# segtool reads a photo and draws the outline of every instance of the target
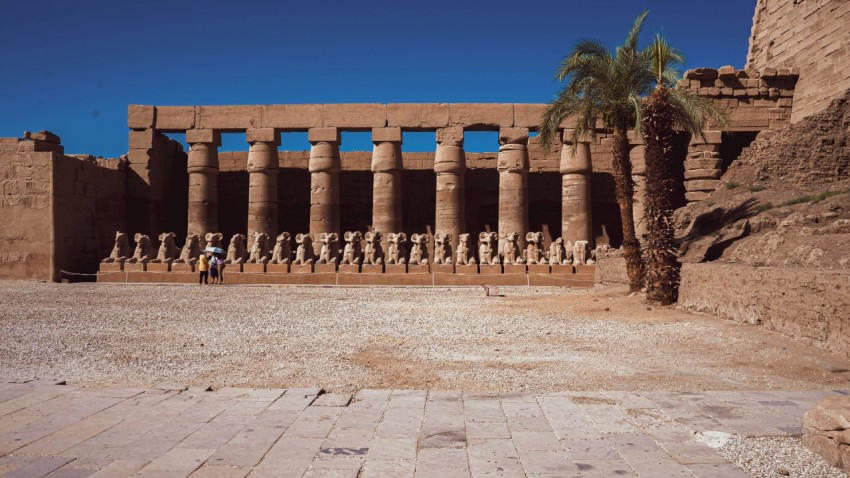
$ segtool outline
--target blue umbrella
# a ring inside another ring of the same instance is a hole
[[[211,252],[215,253],[220,254],[224,253],[224,250],[220,248],[216,247],[208,247],[204,250],[207,252]]]

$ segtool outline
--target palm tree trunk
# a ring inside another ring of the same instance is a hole
[[[666,88],[658,86],[649,97],[645,105],[641,126],[645,144],[646,178],[645,220],[648,228],[645,255],[647,299],[665,305],[675,303],[679,281],[679,264],[677,260],[674,240],[673,209],[673,194],[675,184],[672,153],[674,133],[673,128],[674,121]]]
[[[629,145],[626,128],[615,128],[611,149],[613,156],[613,164],[616,199],[620,210],[623,238],[623,248],[630,288],[630,292],[637,292],[642,288],[643,268],[639,242],[636,237],[633,213],[633,206],[634,186],[632,178],[632,167],[629,156]]]

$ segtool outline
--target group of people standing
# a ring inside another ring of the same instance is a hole
[[[206,251],[198,257],[199,284],[208,284],[208,278],[212,280],[212,284],[219,284],[223,283],[223,275],[224,263],[219,254]]]

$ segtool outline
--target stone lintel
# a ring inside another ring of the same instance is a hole
[[[722,131],[704,131],[704,135],[705,139],[699,135],[692,135],[690,142],[691,145],[698,144],[720,144],[722,141]]]
[[[323,142],[340,142],[340,133],[338,128],[334,127],[324,127],[320,128],[310,128],[308,131],[308,141],[312,143]]]
[[[195,128],[196,115],[195,106],[158,106],[156,109],[155,128],[164,131],[181,131]]]
[[[415,104],[397,103],[387,105],[387,126],[392,127],[402,127],[413,130],[439,128],[448,126],[450,113],[448,103],[433,103]]]
[[[280,145],[280,136],[278,131],[274,128],[254,128],[246,130],[246,141],[249,143],[263,142],[268,143],[272,143],[276,145]]]
[[[450,125],[455,126],[461,126],[467,129],[473,130],[480,129],[496,129],[504,126],[513,125],[514,119],[514,109],[512,104],[449,104],[450,118]]]
[[[372,143],[387,142],[402,142],[402,133],[400,127],[387,127],[383,128],[372,128]]]
[[[132,129],[148,129],[154,126],[155,112],[155,106],[139,105],[131,105],[128,106],[128,126]]]
[[[221,143],[220,132],[216,130],[208,129],[191,129],[186,131],[186,142],[190,144],[195,143],[212,143],[219,147]]]
[[[364,129],[380,127],[385,127],[387,123],[386,105],[382,104],[327,104],[322,106],[323,127],[334,127],[358,129]]]

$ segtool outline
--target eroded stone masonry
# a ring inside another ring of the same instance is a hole
[[[0,179],[4,191],[0,219],[11,226],[0,231],[0,277],[59,280],[62,272],[101,273],[100,280],[190,281],[196,249],[216,244],[228,251],[230,281],[266,281],[322,283],[478,284],[477,274],[490,274],[489,284],[590,284],[593,271],[581,268],[594,260],[597,248],[619,247],[621,234],[613,187],[609,138],[603,131],[572,148],[569,143],[571,120],[564,121],[560,143],[545,151],[534,135],[544,104],[295,104],[236,106],[129,106],[129,153],[118,159],[65,155],[58,136],[45,132],[0,140]],[[737,70],[727,67],[687,71],[681,85],[710,98],[730,116],[727,129],[710,128],[704,138],[679,137],[676,153],[681,159],[679,203],[702,200],[716,187],[725,168],[759,132],[783,128],[790,120],[797,72],[791,69]],[[639,137],[632,135],[632,155],[639,200],[636,209],[639,230],[642,216],[643,150]],[[373,152],[339,152],[344,132],[371,132]],[[404,152],[404,133],[431,131],[435,136],[434,152]],[[467,132],[493,131],[493,153],[470,153],[463,149]],[[245,151],[219,152],[222,133],[244,133]],[[307,132],[310,151],[289,151],[281,133]],[[183,132],[189,151],[166,135]],[[391,249],[398,258],[393,265],[379,258]],[[367,248],[372,256],[371,264],[363,264]],[[364,278],[368,274],[385,274],[384,278]],[[271,274],[299,276],[271,279]]]

